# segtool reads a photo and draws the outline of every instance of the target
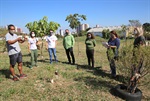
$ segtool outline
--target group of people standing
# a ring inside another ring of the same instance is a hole
[[[22,43],[26,41],[27,39],[27,38],[23,39],[24,38],[18,37],[15,33],[14,35],[15,30],[15,26],[13,25],[8,25],[8,32],[5,37],[6,37],[7,48],[10,61],[10,71],[14,81],[18,81],[20,77],[21,78],[27,77],[27,75],[23,74],[22,69],[22,56],[20,47],[18,42]],[[115,61],[117,60],[119,47],[120,47],[120,39],[119,39],[117,34],[115,31],[111,31],[110,34],[110,39],[108,40],[107,55],[110,66],[111,71],[111,75],[114,77],[116,77],[116,68]],[[69,64],[75,65],[75,59],[73,51],[73,49],[75,42],[73,35],[71,34],[70,33],[68,29],[65,30],[65,35],[63,39],[63,46],[65,50],[68,61],[68,65]],[[88,65],[94,68],[94,48],[96,45],[96,41],[94,36],[93,33],[89,32],[88,32],[86,36],[85,42],[87,59],[88,61]],[[37,46],[39,43],[38,38],[35,37],[36,35],[34,31],[31,31],[30,34],[30,38],[28,38],[28,46],[28,50],[31,54],[31,63],[30,68],[34,67],[35,65],[37,68],[37,57],[38,55],[37,50]],[[50,59],[50,64],[54,63],[53,62],[52,56],[54,55],[54,61],[57,62],[59,62],[58,61],[56,53],[57,38],[54,33],[52,29],[51,31],[50,29],[49,34],[46,38],[46,48],[48,51]],[[143,45],[145,40],[143,37],[142,38],[139,31],[136,27],[134,30],[135,35],[137,36],[134,42],[134,46],[136,47],[140,45]],[[17,62],[18,64],[18,69],[20,74],[19,77],[15,75],[14,71],[14,67]]]

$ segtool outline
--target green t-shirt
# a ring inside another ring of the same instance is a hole
[[[63,45],[65,49],[68,49],[74,46],[75,42],[74,37],[70,34],[71,35],[66,35],[63,40]]]
[[[95,39],[88,39],[88,37],[85,41],[86,46],[86,50],[93,50],[96,45],[96,43]]]

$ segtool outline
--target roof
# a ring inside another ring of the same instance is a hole
[[[101,32],[105,29],[113,30],[118,29],[122,29],[121,26],[111,26],[107,27],[96,27],[92,28],[87,32]]]

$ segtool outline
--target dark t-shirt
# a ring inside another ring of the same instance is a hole
[[[134,41],[134,47],[138,47],[141,43],[145,44],[145,37],[143,36],[138,36]]]
[[[112,46],[116,46],[117,48],[118,49],[120,45],[120,40],[117,38],[113,40],[111,38],[108,40],[108,44]]]
[[[120,40],[121,39],[117,38],[113,40],[112,39],[111,37],[108,41],[108,45],[115,46],[118,48],[112,48],[108,49],[108,51],[113,50],[115,60],[116,59],[118,58],[118,50],[120,46]]]

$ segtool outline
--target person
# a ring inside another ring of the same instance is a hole
[[[34,31],[31,31],[30,34],[30,38],[28,38],[28,50],[31,55],[31,66],[28,67],[32,68],[34,66],[38,67],[37,66],[37,60],[38,52],[37,48],[38,42],[38,38],[35,37],[35,35]]]
[[[143,32],[142,27],[138,27],[134,28],[134,32],[135,38],[133,45],[134,43],[134,48],[141,46],[145,46],[146,45],[145,38],[143,35]]]
[[[46,43],[47,41],[46,46],[47,51],[48,49],[50,59],[50,63],[51,65],[53,61],[52,60],[52,53],[54,56],[55,62],[58,62],[56,54],[56,50],[57,38],[54,34],[54,33],[51,29],[49,33],[49,34],[46,38]]]
[[[68,64],[71,64],[71,61],[70,54],[72,58],[72,65],[75,65],[75,59],[73,51],[73,47],[75,43],[75,41],[73,35],[70,34],[68,29],[66,29],[65,32],[66,35],[65,36],[63,39],[63,45],[66,52],[66,53],[68,60]]]
[[[20,47],[18,42],[22,43],[27,39],[23,40],[20,36],[19,38],[15,33],[14,35],[15,30],[15,26],[11,24],[9,25],[8,26],[8,30],[9,32],[5,35],[7,48],[8,53],[10,62],[10,71],[14,81],[18,81],[19,79],[20,78],[24,78],[28,76],[25,74],[23,74],[22,63],[22,55]],[[18,63],[18,68],[20,74],[18,79],[18,76],[16,76],[14,69],[16,62]]]
[[[88,32],[87,35],[87,37],[85,41],[86,47],[86,53],[88,60],[88,64],[90,67],[90,61],[92,61],[92,66],[94,69],[94,48],[96,45],[96,43],[94,35],[90,32]]]
[[[118,56],[118,51],[120,44],[120,39],[118,37],[117,33],[115,31],[111,31],[110,34],[111,36],[109,40],[108,41],[107,55],[110,65],[111,73],[112,77],[114,77],[115,79],[116,75],[116,69],[115,60],[117,60]]]
[[[131,76],[131,81],[133,81],[135,77],[135,74],[140,74],[141,68],[142,68],[143,60],[143,52],[141,52],[141,48],[140,47],[146,46],[145,36],[144,38],[143,33],[143,31],[142,26],[138,26],[140,27],[136,27],[134,28],[134,32],[133,32],[135,36],[135,39],[133,45],[134,45],[133,52],[133,60],[135,61],[133,65],[133,69],[134,67],[133,71],[134,70],[132,75]],[[136,65],[140,66],[137,68]]]

